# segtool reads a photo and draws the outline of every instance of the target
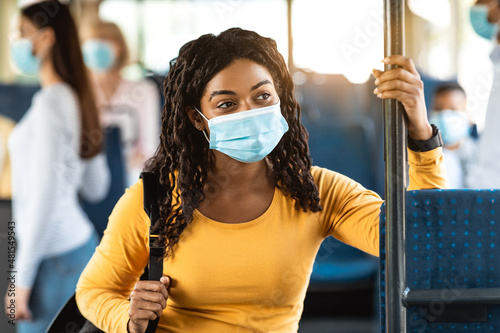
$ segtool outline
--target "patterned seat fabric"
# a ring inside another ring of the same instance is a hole
[[[457,289],[482,288],[500,288],[500,190],[423,190],[406,192],[406,284],[409,289],[448,289],[439,302],[432,302],[427,309],[415,306],[407,309],[407,332],[500,332],[500,305],[491,305],[487,307],[487,322],[440,322],[439,315],[453,307],[454,295],[458,294]],[[380,276],[381,296],[381,333],[385,331],[385,206],[381,208],[380,227],[380,254],[381,272]]]

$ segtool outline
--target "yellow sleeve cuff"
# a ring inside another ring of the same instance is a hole
[[[422,152],[416,152],[408,149],[409,176],[410,182],[407,190],[432,189],[438,189],[448,188],[448,182],[444,162],[442,147],[438,147],[430,151]]]
[[[412,165],[418,166],[423,165],[430,165],[437,162],[443,154],[442,149],[442,147],[438,147],[434,149],[429,151],[421,152],[416,152],[408,148],[407,150],[408,152],[408,162]]]

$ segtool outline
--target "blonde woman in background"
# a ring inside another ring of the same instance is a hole
[[[160,99],[158,89],[154,83],[144,80],[134,82],[124,79],[121,74],[121,70],[128,64],[129,54],[125,39],[117,25],[111,22],[95,21],[82,26],[82,47],[85,63],[92,73],[96,99],[101,116],[102,127],[113,125],[120,129],[124,155],[127,167],[127,181],[129,185],[135,183],[144,166],[144,162],[152,156],[159,142]]]

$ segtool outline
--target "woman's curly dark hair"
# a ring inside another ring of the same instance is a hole
[[[301,112],[293,91],[294,87],[292,78],[280,53],[273,39],[263,37],[254,32],[232,27],[216,36],[209,33],[189,42],[182,47],[177,58],[171,61],[170,70],[164,82],[165,103],[162,113],[161,142],[154,156],[147,162],[146,170],[158,174],[161,189],[159,218],[150,231],[160,236],[160,240],[166,244],[165,256],[171,254],[182,232],[192,220],[193,212],[205,198],[204,187],[212,164],[208,145],[202,133],[194,128],[188,117],[186,106],[194,106],[200,109],[200,102],[207,84],[215,75],[238,59],[248,59],[265,67],[272,75],[281,103],[281,111],[289,126],[289,130],[284,135],[278,145],[267,157],[273,168],[276,187],[295,200],[297,209],[305,211],[317,212],[322,210],[318,189],[310,172],[311,162],[307,140],[309,135],[300,121]]]

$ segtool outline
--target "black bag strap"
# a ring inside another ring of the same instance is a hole
[[[149,245],[150,249],[149,260],[149,268],[141,278],[144,279],[147,275],[147,280],[159,281],[163,274],[163,257],[164,245],[158,242],[158,235],[151,234],[151,228],[159,217],[159,181],[155,173],[149,172],[142,172],[140,177],[142,178],[143,182],[144,210],[149,217],[151,225],[149,233]],[[160,318],[154,320],[150,320],[145,333],[155,333]]]
[[[46,332],[51,333],[66,331],[71,326],[71,332],[88,333],[103,333],[82,315],[78,308],[74,293],[72,296],[53,319]],[[144,208],[150,219],[151,225],[155,223],[159,216],[159,192],[160,188],[158,179],[154,173],[143,172],[140,177],[143,179],[144,195]],[[156,241],[159,235],[152,235],[150,229],[149,242],[150,246],[149,267],[149,271],[147,265],[140,280],[152,280],[159,281],[163,273],[163,255],[164,245],[160,244]],[[158,327],[159,317],[155,320],[150,320],[145,333],[154,333]]]

